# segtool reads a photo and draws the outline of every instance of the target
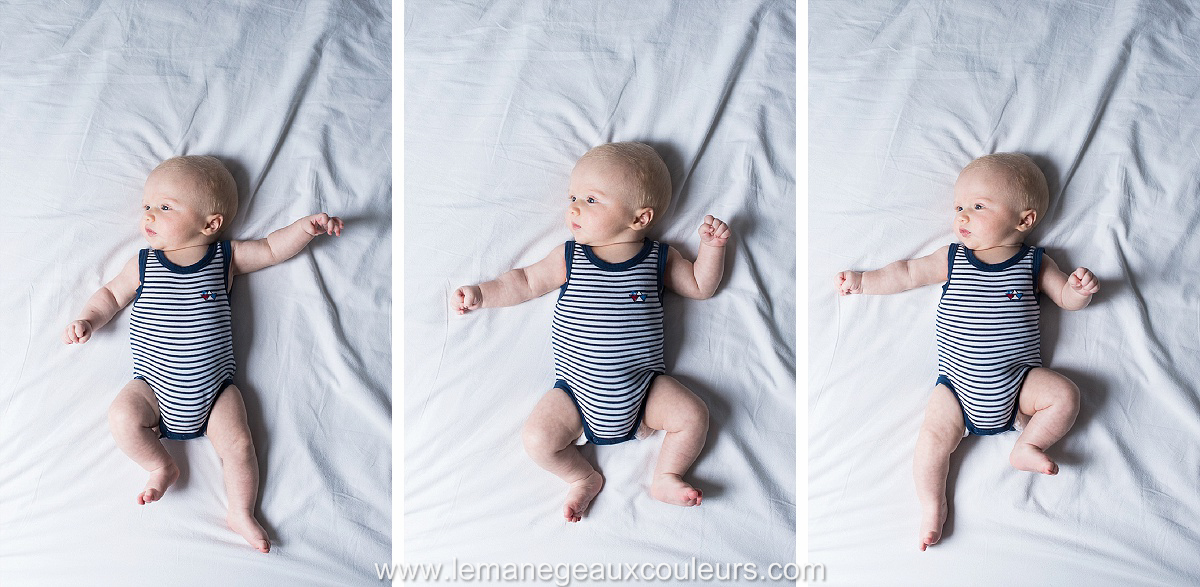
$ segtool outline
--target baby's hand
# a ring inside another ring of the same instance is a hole
[[[1099,283],[1094,274],[1086,268],[1080,267],[1075,270],[1070,276],[1068,280],[1068,285],[1077,293],[1084,296],[1090,296],[1099,291]]]
[[[861,283],[862,279],[862,273],[848,270],[838,273],[837,278],[837,286],[841,296],[862,293]]]
[[[703,223],[698,231],[701,238],[702,244],[714,247],[724,247],[731,234],[731,232],[727,224],[710,215],[706,215]]]
[[[91,324],[86,320],[75,320],[69,324],[63,334],[62,339],[65,344],[84,343],[88,341],[92,332]]]
[[[325,213],[320,213],[304,218],[302,224],[306,233],[313,236],[317,236],[323,233],[329,235],[340,236],[343,226],[343,221],[338,217],[332,217]]]
[[[480,287],[473,284],[469,286],[462,286],[455,291],[453,302],[453,306],[459,315],[463,315],[470,311],[480,308],[482,304],[482,293]]]

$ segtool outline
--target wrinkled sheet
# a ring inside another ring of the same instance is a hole
[[[405,15],[405,557],[409,563],[633,563],[720,562],[787,563],[795,558],[795,6],[787,2],[408,2]],[[654,234],[694,260],[699,245],[698,228],[707,213],[729,221],[734,236],[726,256],[724,281],[713,298],[699,302],[667,294],[666,369],[708,403],[712,424],[705,449],[689,475],[706,494],[701,507],[686,509],[657,502],[647,494],[663,433],[646,440],[582,449],[608,480],[583,521],[570,525],[561,516],[567,485],[538,467],[523,451],[519,432],[535,404],[554,384],[550,337],[553,293],[517,306],[459,316],[449,311],[449,296],[457,286],[489,280],[514,267],[531,265],[571,237],[563,221],[569,173],[576,159],[592,146],[613,140],[640,140],[656,146],[671,169],[675,196]]]
[[[1193,584],[1200,582],[1200,443],[1200,287],[1197,283],[1200,163],[1200,21],[1192,4],[1183,2],[872,2],[854,4],[815,2],[810,5],[810,374],[810,552],[836,585]],[[1057,478],[1018,472],[1007,463],[1017,433],[965,439],[950,461],[951,512],[944,541],[923,554],[917,549],[919,514],[910,462],[924,408],[936,378],[934,318],[940,288],[933,286],[887,297],[837,297],[834,286],[836,271],[874,269],[898,259],[925,255],[952,241],[951,188],[961,167],[979,154],[1015,150],[1031,154],[1049,178],[1050,208],[1027,242],[1039,244],[1066,271],[1086,265],[1102,282],[1089,308],[1068,313],[1042,297],[1042,361],[1079,384],[1082,395],[1081,413],[1072,431],[1048,453],[1062,465]]]
[[[390,424],[391,11],[387,3],[315,1],[283,4],[221,0],[202,4],[129,2],[5,3],[0,14],[0,194],[7,217],[0,228],[0,526],[0,584],[6,585],[282,585],[378,584],[372,564],[391,559]],[[64,346],[59,336],[90,296],[144,246],[137,227],[144,177],[160,160],[176,154],[213,154],[227,162],[239,184],[240,208],[228,235],[235,239],[257,239],[308,214],[324,210],[346,219],[343,237],[320,237],[294,259],[235,280],[232,295],[237,383],[244,393],[261,470],[259,515],[275,545],[269,556],[255,552],[224,524],[226,501],[219,462],[207,439],[165,443],[184,473],[162,501],[142,508],[135,501],[147,475],[117,448],[108,430],[106,409],[131,374],[127,308],[84,345]]]

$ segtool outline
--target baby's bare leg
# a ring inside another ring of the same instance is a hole
[[[145,381],[134,379],[123,388],[111,405],[108,412],[110,429],[118,448],[151,474],[143,490],[137,497],[138,503],[143,505],[159,500],[170,485],[176,481],[180,473],[178,468],[159,440],[155,429],[158,425],[159,415],[157,401],[152,390]]]
[[[1067,433],[1077,417],[1079,406],[1079,392],[1075,384],[1061,374],[1045,368],[1034,368],[1028,374],[1020,392],[1019,407],[1023,414],[1030,416],[1029,420],[1018,439],[1010,456],[1010,463],[1017,469],[1051,475],[1057,474],[1058,466],[1043,452]]]
[[[231,384],[221,393],[213,407],[208,423],[207,434],[222,464],[223,474],[228,500],[227,524],[252,546],[264,553],[270,551],[270,544],[265,532],[254,516],[259,480],[259,470],[256,455],[247,422],[245,407],[240,390]]]
[[[944,385],[939,384],[934,389],[926,407],[925,418],[920,431],[914,455],[914,477],[918,498],[922,507],[922,518],[920,532],[920,547],[922,551],[940,540],[942,529],[948,513],[946,490],[950,455],[958,445],[965,429],[961,409],[951,390]]]
[[[583,431],[582,423],[577,408],[563,389],[555,388],[545,394],[535,407],[526,422],[522,431],[522,439],[526,451],[537,464],[570,484],[568,494],[563,511],[564,518],[571,522],[579,522],[590,503],[603,487],[604,479],[580,453],[573,443]]]
[[[708,429],[708,410],[703,401],[676,380],[668,376],[662,375],[656,377],[649,391],[644,417],[645,424],[652,429],[666,431],[651,487],[651,495],[660,501],[681,506],[693,506],[701,504],[703,493],[682,480],[682,475],[691,467],[704,445]]]

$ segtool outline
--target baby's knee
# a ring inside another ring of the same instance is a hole
[[[961,416],[955,418],[938,414],[931,415],[927,413],[919,432],[918,444],[946,448],[953,450],[961,440],[965,431],[965,425],[962,420]]]
[[[677,432],[697,430],[702,431],[707,431],[709,423],[709,412],[705,403],[697,397],[693,395],[686,400],[678,402],[669,409],[664,421],[664,429],[670,432]]]
[[[109,407],[107,415],[110,430],[115,431],[119,431],[151,426],[154,423],[148,423],[146,414],[135,406],[127,402],[115,402]]]
[[[682,415],[684,419],[684,426],[707,430],[710,415],[706,404],[698,397],[694,397],[692,402],[688,402],[687,406]]]
[[[1063,378],[1056,390],[1055,402],[1063,407],[1064,410],[1069,412],[1073,415],[1078,413],[1080,405],[1080,392],[1078,386],[1068,379]]]
[[[230,459],[241,461],[256,458],[254,446],[250,434],[246,432],[237,431],[228,434],[219,439],[209,434],[210,439],[219,458],[223,461]]]
[[[556,452],[562,448],[559,436],[553,428],[531,417],[525,424],[522,430],[521,436],[524,448],[529,455],[536,456],[550,454]]]

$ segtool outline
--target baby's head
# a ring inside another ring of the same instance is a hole
[[[177,156],[163,161],[148,175],[144,189],[142,222],[144,235],[156,248],[175,247],[198,242],[211,243],[219,237],[235,216],[238,205],[237,186],[231,174],[217,158],[209,156]]]
[[[571,174],[567,223],[578,242],[585,244],[600,243],[625,227],[639,234],[649,229],[665,212],[670,202],[672,188],[669,170],[655,150],[647,145],[635,142],[602,144],[590,150],[580,158]]]
[[[992,244],[992,236],[1006,230],[1009,234],[1019,236],[1031,229],[1041,220],[1048,206],[1049,194],[1046,179],[1039,167],[1026,155],[1018,153],[997,153],[980,157],[972,161],[960,172],[954,191],[956,223],[988,221],[995,222],[995,226],[983,225],[977,230],[966,231],[960,227],[958,233],[973,232],[976,238],[987,236],[989,241],[981,245]],[[984,212],[971,218],[973,212]],[[1002,214],[998,216],[992,215],[993,211]]]

